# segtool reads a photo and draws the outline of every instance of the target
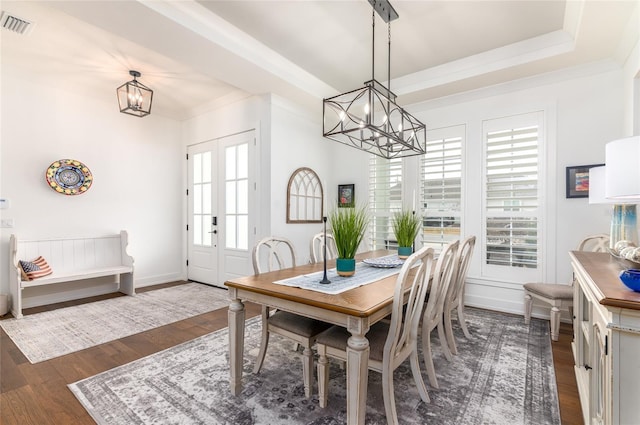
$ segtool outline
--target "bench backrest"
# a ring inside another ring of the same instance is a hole
[[[19,260],[31,261],[39,256],[43,257],[51,267],[54,274],[94,269],[122,265],[133,266],[133,258],[126,253],[126,249],[128,242],[128,236],[126,231],[122,231],[121,234],[95,237],[85,237],[62,239],[32,240],[19,240],[12,234],[10,251],[15,255],[11,256],[16,266]]]

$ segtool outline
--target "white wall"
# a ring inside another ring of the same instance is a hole
[[[15,227],[11,229],[1,228],[0,273],[0,292],[8,293],[8,238],[14,232],[20,239],[30,239],[113,234],[123,229],[129,232],[129,253],[135,258],[135,282],[140,286],[165,282],[182,278],[181,211],[176,205],[182,193],[180,159],[182,155],[180,123],[155,115],[139,118],[119,113],[114,89],[108,98],[83,93],[57,90],[51,82],[27,76],[3,62],[1,83],[2,119],[0,158],[0,196],[10,200],[10,209],[0,210],[3,218],[15,219]],[[44,180],[45,171],[52,162],[63,158],[77,159],[89,167],[94,177],[94,183],[87,193],[75,196],[63,196],[49,188]],[[66,285],[61,299],[112,292],[116,285],[100,281],[87,290],[78,290],[78,285]],[[28,306],[44,303],[35,291]],[[48,301],[58,301],[54,295]]]
[[[326,203],[325,212],[330,210],[337,196],[337,186],[338,182],[333,163],[334,153],[333,143],[323,138],[320,117],[310,115],[282,98],[274,97],[272,103],[271,164],[270,212],[271,216],[270,229],[264,229],[263,237],[269,234],[288,237],[294,244],[299,264],[309,263],[310,259],[310,251],[309,246],[312,236],[322,230],[322,223],[286,223],[287,187],[290,177],[297,168],[308,167],[315,171],[324,186]]]

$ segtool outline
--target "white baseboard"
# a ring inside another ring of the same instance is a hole
[[[181,273],[173,273],[161,275],[151,276],[139,279],[136,279],[135,284],[136,288],[145,287],[160,284],[171,282],[187,280]]]

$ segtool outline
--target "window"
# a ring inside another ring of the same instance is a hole
[[[437,250],[452,241],[460,238],[462,187],[462,148],[465,131],[465,126],[457,126],[441,129],[427,131],[427,153],[422,156],[420,163],[420,192],[418,213],[423,215],[422,243]]]
[[[212,242],[211,233],[212,207],[211,190],[212,181],[211,152],[195,153],[193,159],[193,229],[192,233],[193,237],[193,244],[201,246],[212,247]]]
[[[248,202],[249,198],[248,185],[248,144],[244,143],[230,146],[225,148],[225,161],[226,166],[225,170],[226,204],[225,218],[226,226],[226,248],[248,249]]]
[[[392,227],[392,217],[394,212],[402,209],[402,158],[386,159],[371,154],[369,165],[370,174],[369,179],[369,212],[371,217],[370,240],[371,249],[393,249],[397,247]]]
[[[542,114],[534,113],[514,117],[485,121],[483,128],[485,147],[485,173],[484,208],[486,264],[495,266],[537,269],[540,265],[539,245],[541,224],[539,173],[541,138]]]

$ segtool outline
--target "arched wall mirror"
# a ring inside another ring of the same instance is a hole
[[[311,169],[306,167],[302,167],[293,172],[289,180],[287,191],[287,223],[321,223],[323,214],[323,187],[316,173]]]

